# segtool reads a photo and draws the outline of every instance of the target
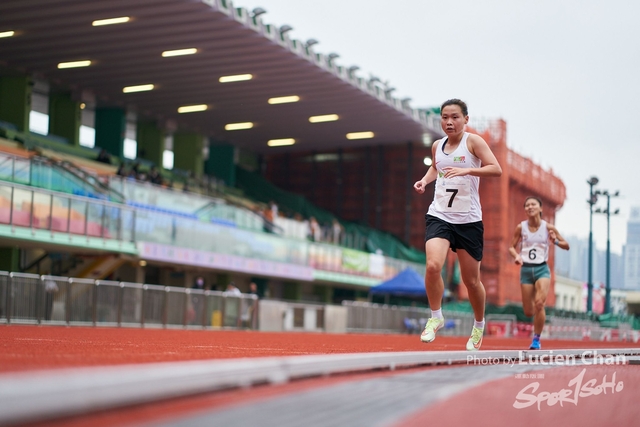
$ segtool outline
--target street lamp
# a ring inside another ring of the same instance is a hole
[[[610,283],[610,216],[619,214],[619,209],[617,209],[613,212],[610,211],[610,201],[611,197],[619,197],[619,190],[612,194],[609,191],[605,190],[601,192],[598,189],[595,194],[601,194],[607,197],[607,205],[606,209],[602,210],[598,207],[594,212],[605,214],[607,218],[607,235],[606,258],[606,292],[604,313],[607,314],[611,312],[610,297],[611,290]]]
[[[588,285],[587,305],[586,309],[588,313],[592,311],[593,293],[592,270],[592,257],[593,239],[592,228],[593,206],[597,201],[597,196],[594,192],[593,187],[598,184],[599,181],[597,177],[593,176],[587,181],[590,187],[590,196],[588,200],[590,207],[589,237],[588,254],[588,280],[587,287]]]

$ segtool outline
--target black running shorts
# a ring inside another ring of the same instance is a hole
[[[431,215],[425,214],[426,225],[425,242],[433,238],[443,238],[449,241],[451,249],[455,252],[458,249],[463,249],[477,261],[481,261],[483,256],[483,234],[484,230],[482,221],[463,224],[457,224],[449,223]]]

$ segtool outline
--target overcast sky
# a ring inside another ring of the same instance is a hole
[[[264,23],[293,26],[290,37],[298,40],[317,39],[316,53],[339,53],[338,65],[359,65],[358,75],[368,77],[372,74],[390,82],[398,98],[411,97],[411,107],[437,106],[447,99],[456,97],[467,101],[471,118],[503,118],[507,123],[509,147],[553,172],[563,180],[567,189],[567,200],[556,216],[556,224],[562,234],[588,238],[589,219],[587,178],[595,174],[600,180],[599,189],[620,190],[621,197],[611,199],[612,210],[620,208],[620,215],[611,217],[611,252],[620,253],[626,240],[626,226],[631,206],[640,206],[640,149],[636,127],[640,94],[640,2],[627,0],[544,0],[531,1],[497,0],[458,0],[454,2],[426,0],[236,0],[233,5],[250,9],[261,7],[269,12],[263,16]],[[594,239],[598,248],[606,248],[606,215],[594,215]]]

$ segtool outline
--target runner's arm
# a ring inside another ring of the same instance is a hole
[[[469,148],[470,152],[480,159],[482,164],[480,168],[473,168],[469,169],[469,175],[481,177],[498,177],[502,175],[502,170],[495,156],[484,139],[478,135],[472,134],[468,137]]]
[[[522,265],[523,262],[520,254],[517,250],[517,246],[522,234],[522,225],[518,224],[516,228],[511,242],[511,246],[508,248],[510,254],[514,259],[515,263],[518,265]]]
[[[414,189],[420,194],[424,193],[427,185],[432,182],[437,178],[437,170],[435,166],[435,154],[437,145],[441,141],[435,141],[432,147],[432,159],[434,163],[430,166],[426,173],[421,180],[417,181],[414,185]]]
[[[560,234],[554,225],[547,223],[547,227],[549,235],[551,242],[555,244],[562,249],[566,250],[570,250],[570,245]]]

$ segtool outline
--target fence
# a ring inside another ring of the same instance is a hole
[[[226,328],[257,328],[257,297],[253,295],[237,295],[224,292],[199,290],[144,284],[34,275],[30,274],[0,272],[0,322],[15,324],[45,324],[160,327]]]
[[[408,333],[420,333],[430,315],[430,310],[426,308],[394,306],[366,302],[350,301],[343,301],[342,305],[348,308],[346,331],[351,332]],[[549,316],[549,324],[545,325],[544,332],[545,338],[553,339],[608,341],[630,341],[636,343],[640,340],[640,331],[633,330],[627,325],[616,329],[602,327],[596,322],[583,320],[567,319]],[[486,314],[485,334],[506,338],[510,337],[531,338],[533,324],[517,322],[516,315]],[[445,326],[437,333],[441,336],[465,336],[469,334],[473,325],[473,314],[449,311],[442,311],[445,318]]]
[[[344,301],[341,306],[264,300],[259,310],[256,295],[209,291],[145,284],[14,273],[0,271],[0,323],[15,324],[46,324],[100,326],[120,326],[168,328],[247,328],[264,330],[285,331],[403,333],[420,333],[430,314],[430,309],[419,307],[393,306],[366,302]],[[614,328],[601,328],[597,322],[551,317],[544,330],[546,338],[557,339],[607,341],[640,341],[640,332],[627,327]],[[486,334],[507,337],[531,337],[532,324],[516,322],[514,315],[490,315],[486,316]],[[444,311],[445,325],[438,333],[442,336],[467,336],[471,330],[474,314]]]

